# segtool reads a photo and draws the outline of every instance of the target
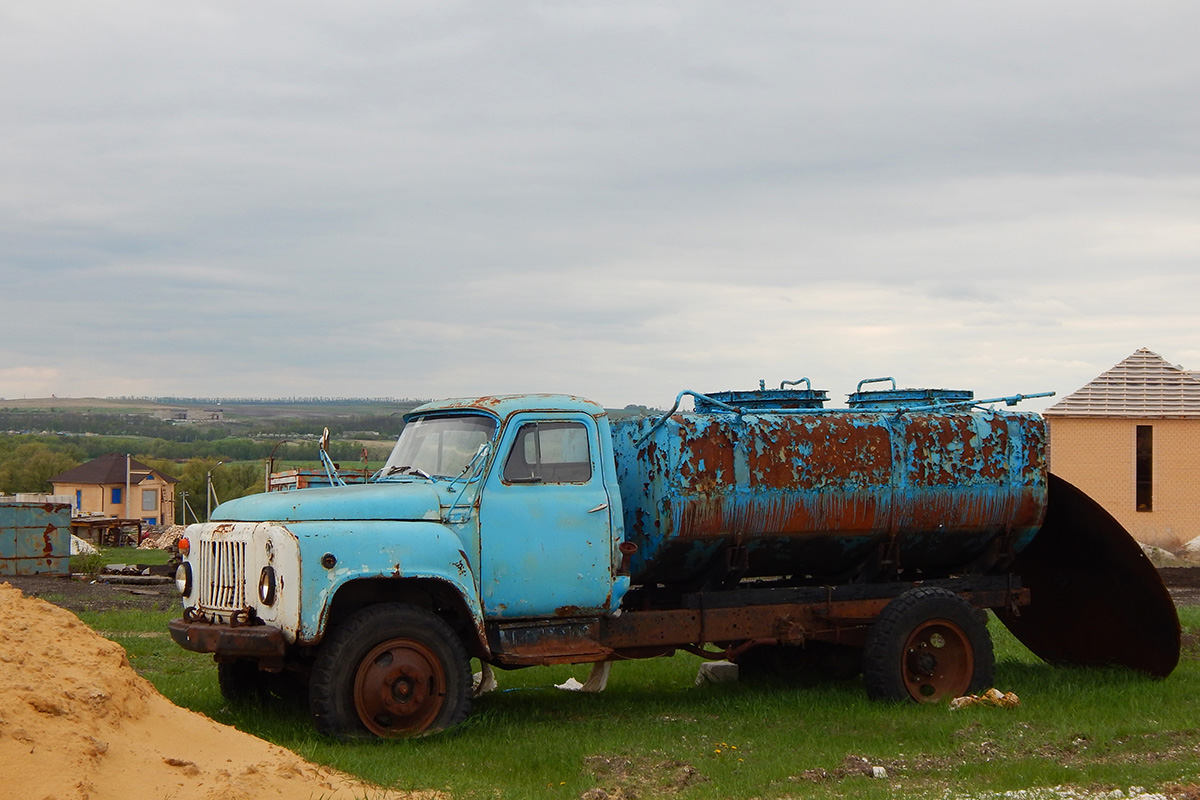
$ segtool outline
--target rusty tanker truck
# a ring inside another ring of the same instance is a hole
[[[184,649],[215,654],[221,691],[230,699],[301,687],[318,730],[337,737],[411,737],[446,729],[467,718],[473,700],[471,658],[501,670],[535,665],[599,663],[670,655],[680,650],[737,663],[747,672],[816,669],[860,678],[869,697],[881,700],[942,701],[991,687],[994,655],[984,612],[990,609],[1032,652],[1055,664],[1121,664],[1160,678],[1175,669],[1181,636],[1174,605],[1150,563],[1127,532],[1089,497],[1047,471],[1045,422],[1039,415],[1008,410],[1023,396],[976,401],[970,391],[898,389],[890,378],[861,382],[845,408],[827,408],[828,396],[802,379],[771,389],[710,393],[682,392],[668,413],[612,419],[600,405],[575,396],[542,394],[492,396],[427,403],[412,411],[385,466],[367,483],[251,495],[219,505],[210,521],[187,528],[177,580],[185,611],[169,630]],[[677,410],[689,394],[694,410]],[[322,448],[332,483],[338,478]]]

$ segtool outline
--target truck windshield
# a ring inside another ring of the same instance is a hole
[[[395,478],[404,475],[414,475],[424,477],[457,477],[466,469],[482,444],[491,440],[497,428],[497,421],[490,416],[471,414],[423,417],[411,420],[405,425],[379,479]]]

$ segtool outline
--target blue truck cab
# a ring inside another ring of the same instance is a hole
[[[404,667],[423,693],[446,699],[447,714],[418,722],[423,731],[452,725],[469,698],[468,656],[515,666],[556,661],[596,661],[607,654],[592,637],[598,617],[616,612],[630,581],[622,568],[623,519],[608,419],[602,406],[568,395],[536,394],[449,400],[425,404],[412,411],[385,467],[367,484],[252,495],[221,504],[207,523],[187,528],[185,560],[177,576],[186,613],[170,629],[182,647],[216,654],[222,690],[231,697],[264,692],[283,680],[320,681],[309,690],[335,700],[313,706],[319,728],[337,734],[407,735],[413,728],[412,717],[389,707],[433,706],[431,699],[391,699],[366,721],[347,710],[369,676],[348,687],[345,678],[364,657],[358,638],[374,641],[376,628],[404,629],[387,656]],[[402,613],[403,623],[376,620],[382,608]],[[354,636],[343,632],[365,626],[372,631]],[[349,625],[370,609],[370,622]],[[376,682],[395,682],[389,672]]]

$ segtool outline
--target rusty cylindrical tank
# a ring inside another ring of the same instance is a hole
[[[629,562],[633,583],[700,585],[733,578],[783,576],[801,582],[934,577],[985,571],[1022,550],[1041,527],[1048,506],[1044,422],[1039,415],[989,409],[971,410],[970,393],[929,390],[861,392],[861,384],[848,409],[823,409],[824,393],[801,389],[697,395],[697,411],[616,421],[613,432],[627,540],[639,547]]]

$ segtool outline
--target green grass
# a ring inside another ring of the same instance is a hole
[[[105,560],[104,564],[127,564],[156,565],[164,565],[168,563],[172,555],[170,551],[157,549],[140,549],[133,547],[99,547],[100,553]]]
[[[1200,782],[1200,655],[1191,650],[1168,680],[1151,680],[1126,670],[1057,668],[1040,663],[994,619],[990,626],[997,645],[997,688],[1018,693],[1023,704],[1014,710],[979,707],[952,712],[944,706],[884,705],[867,702],[860,682],[762,683],[693,686],[699,659],[689,656],[616,664],[604,694],[585,695],[552,688],[570,676],[585,679],[587,667],[549,667],[497,673],[501,689],[478,700],[469,721],[449,733],[414,741],[339,743],[316,735],[303,708],[230,706],[218,695],[212,658],[179,650],[162,631],[172,614],[112,613],[83,614],[85,622],[127,647],[133,665],[172,701],[377,784],[404,789],[442,789],[456,798],[573,798],[598,785],[609,793],[697,800],[724,798],[940,797],[1065,784],[1106,789]],[[888,769],[887,780],[873,779],[854,771],[851,756]],[[1181,609],[1185,630],[1200,630],[1200,608]]]
[[[114,564],[145,565],[145,566],[162,565],[168,564],[173,554],[169,550],[149,549],[144,550],[133,547],[97,547],[98,553],[73,555],[70,559],[71,572],[92,575],[99,573],[105,565]]]

